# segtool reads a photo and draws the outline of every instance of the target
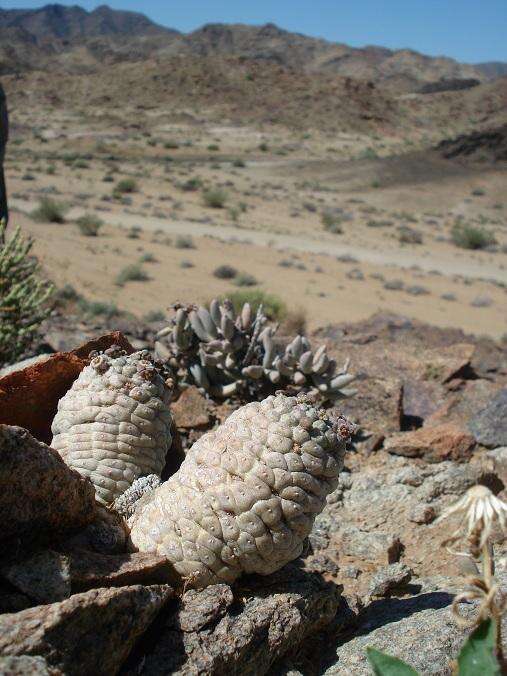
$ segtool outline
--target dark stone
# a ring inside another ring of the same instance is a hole
[[[469,428],[479,443],[489,448],[493,448],[507,445],[507,388],[504,388],[494,397],[490,401],[483,410],[473,417],[469,424]]]

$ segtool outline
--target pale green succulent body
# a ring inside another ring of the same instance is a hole
[[[244,306],[237,316],[230,301],[213,300],[208,308],[178,307],[171,325],[159,333],[156,349],[158,356],[166,361],[178,374],[180,382],[196,385],[215,397],[225,397],[246,392],[249,398],[260,398],[277,390],[287,388],[297,391],[303,390],[318,394],[324,399],[337,399],[353,394],[346,387],[356,378],[348,372],[348,362],[339,370],[335,360],[328,356],[325,344],[314,351],[306,337],[298,336],[283,349],[275,340],[276,328],[269,325],[261,306],[254,317],[248,302]]]

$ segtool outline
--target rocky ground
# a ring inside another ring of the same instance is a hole
[[[1,537],[5,544],[0,563],[0,673],[135,674],[370,674],[365,649],[368,644],[401,657],[424,674],[448,674],[466,633],[456,625],[449,610],[453,592],[462,588],[467,567],[441,545],[455,528],[454,522],[434,524],[441,511],[476,483],[483,483],[504,499],[507,476],[507,357],[506,345],[465,335],[459,330],[442,330],[396,315],[377,315],[362,323],[327,326],[313,340],[326,342],[336,357],[350,356],[358,377],[356,397],[341,402],[338,409],[358,425],[338,486],[315,523],[303,556],[270,577],[244,576],[232,587],[217,584],[201,591],[177,588],[163,558],[151,554],[125,553],[125,534],[111,513],[97,512],[88,486],[42,443],[49,440],[49,427],[57,402],[83,367],[90,348],[104,349],[108,343],[129,340],[134,348],[151,347],[156,326],[125,319],[112,325],[88,325],[74,317],[54,315],[45,327],[39,349],[50,355],[20,371],[22,365],[0,379],[0,502],[5,522]],[[188,389],[171,405],[175,421],[175,441],[165,475],[173,473],[187,446],[238,406],[237,402],[215,403],[193,388]],[[72,352],[76,346],[114,328],[123,332]],[[497,543],[498,573],[504,582],[503,544]]]

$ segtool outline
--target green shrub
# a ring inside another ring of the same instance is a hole
[[[47,197],[43,197],[40,201],[38,207],[30,214],[34,221],[42,222],[57,223],[61,224],[65,222],[65,215],[67,208],[65,205],[57,202],[51,198]]]
[[[19,358],[29,347],[36,335],[42,321],[49,315],[50,309],[49,301],[54,289],[50,283],[39,277],[39,265],[37,260],[29,254],[34,243],[31,238],[26,239],[22,237],[19,228],[15,230],[10,239],[6,240],[5,236],[6,224],[0,221],[0,363],[10,363]]]
[[[217,144],[209,144],[207,147],[208,151],[214,152],[219,151],[219,145]]]
[[[246,165],[244,161],[242,159],[238,158],[234,160],[232,164],[234,168],[244,168]]]
[[[138,185],[135,179],[131,178],[126,178],[119,181],[116,185],[113,191],[115,195],[121,195],[129,193],[133,193],[138,191]]]
[[[483,249],[496,243],[496,238],[492,232],[484,228],[460,222],[456,222],[452,229],[451,234],[452,240],[455,245],[461,248],[473,250]]]
[[[87,236],[97,236],[101,227],[103,226],[103,221],[98,216],[90,214],[85,214],[76,220],[76,223],[82,235]]]
[[[175,248],[182,249],[192,249],[196,248],[193,239],[190,235],[179,235],[176,239],[174,244]]]
[[[116,285],[120,286],[124,286],[125,283],[131,281],[147,281],[149,277],[139,264],[130,264],[123,268],[118,274],[115,281]]]
[[[157,310],[153,310],[146,313],[143,318],[146,322],[150,323],[155,322],[162,322],[166,320],[166,315],[163,311]]]
[[[217,267],[212,274],[219,279],[231,279],[235,278],[238,273],[237,269],[232,266],[226,264]]]
[[[78,302],[78,309],[85,315],[92,317],[103,317],[110,319],[120,316],[123,314],[114,303],[102,301],[89,301],[81,297]]]
[[[287,309],[283,301],[277,295],[264,292],[258,289],[244,290],[235,291],[227,295],[238,314],[246,301],[250,304],[254,313],[255,313],[261,304],[266,315],[272,320],[281,321],[287,314]]]
[[[199,177],[194,177],[187,180],[180,184],[180,189],[186,192],[194,192],[202,188],[202,181]]]
[[[258,284],[257,279],[252,275],[245,272],[241,272],[236,275],[234,279],[234,283],[236,286],[245,287],[254,286]]]
[[[164,143],[164,148],[167,149],[178,149],[179,147],[179,143],[173,140],[169,140]]]
[[[334,234],[343,234],[342,220],[340,216],[329,211],[327,211],[322,214],[321,219],[323,226],[325,230]]]
[[[153,263],[157,262],[157,260],[155,256],[150,252],[146,252],[141,255],[141,256],[139,260],[140,263]]]
[[[216,188],[214,189],[206,190],[203,194],[203,199],[205,206],[212,208],[223,208],[227,200],[227,193],[221,189]]]

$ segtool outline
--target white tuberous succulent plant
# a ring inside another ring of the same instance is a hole
[[[290,397],[279,394],[246,405],[234,412],[219,428],[204,435],[192,446],[178,472],[144,499],[129,521],[131,546],[135,550],[157,553],[167,557],[179,574],[193,586],[202,587],[219,582],[232,582],[242,573],[270,574],[301,554],[304,540],[310,532],[316,515],[323,509],[327,495],[335,489],[342,466],[346,442],[353,428],[344,418],[330,420],[325,412],[308,403],[308,396]]]
[[[210,308],[177,306],[176,313],[171,325],[159,332],[155,347],[158,357],[165,361],[178,375],[181,382],[196,385],[215,397],[226,397],[236,394],[247,394],[246,398],[261,398],[278,389],[289,388],[296,392],[304,390],[318,395],[323,399],[335,400],[354,394],[347,386],[356,378],[348,370],[348,361],[339,369],[335,360],[329,357],[325,345],[313,351],[307,338],[299,335],[282,350],[275,340],[276,327],[269,326],[261,306],[254,317],[249,303],[245,303],[240,313],[236,316],[231,302],[226,300],[221,303],[216,299],[211,302]]]
[[[127,356],[113,348],[93,358],[89,366],[85,367],[71,388],[59,402],[58,411],[52,423],[53,440],[51,445],[61,456],[67,464],[91,480],[95,487],[97,500],[104,504],[109,504],[131,486],[135,479],[141,476],[161,473],[167,452],[171,445],[169,401],[171,392],[145,350]]]

